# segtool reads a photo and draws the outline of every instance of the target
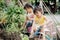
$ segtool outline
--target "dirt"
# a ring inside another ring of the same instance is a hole
[[[21,37],[19,35],[21,34],[17,33],[11,33],[9,36],[6,31],[5,33],[5,31],[0,29],[0,40],[21,40]]]

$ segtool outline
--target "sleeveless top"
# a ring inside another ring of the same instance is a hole
[[[40,25],[44,24],[45,20],[45,17],[43,16],[40,18],[39,19],[36,15],[35,18],[36,19],[34,19],[36,24]]]

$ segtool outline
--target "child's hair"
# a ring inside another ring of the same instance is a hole
[[[26,5],[25,3],[24,9],[28,8],[32,8],[33,9],[32,5],[31,5],[27,3]]]
[[[39,10],[42,14],[42,9],[39,7],[35,7],[33,11],[35,15]]]

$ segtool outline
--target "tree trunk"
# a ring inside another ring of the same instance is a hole
[[[23,6],[23,0],[20,0],[20,1]]]
[[[56,0],[53,0],[54,6],[54,10],[56,13]]]
[[[17,4],[18,6],[22,6],[23,4],[22,5],[22,0],[17,0]]]
[[[35,0],[35,7],[37,4],[37,0]]]
[[[24,0],[22,1],[27,2],[29,0]]]
[[[49,0],[48,0],[48,4],[49,4]]]

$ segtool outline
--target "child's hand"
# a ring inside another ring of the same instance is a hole
[[[43,27],[45,24],[41,24],[43,25],[39,25]]]

